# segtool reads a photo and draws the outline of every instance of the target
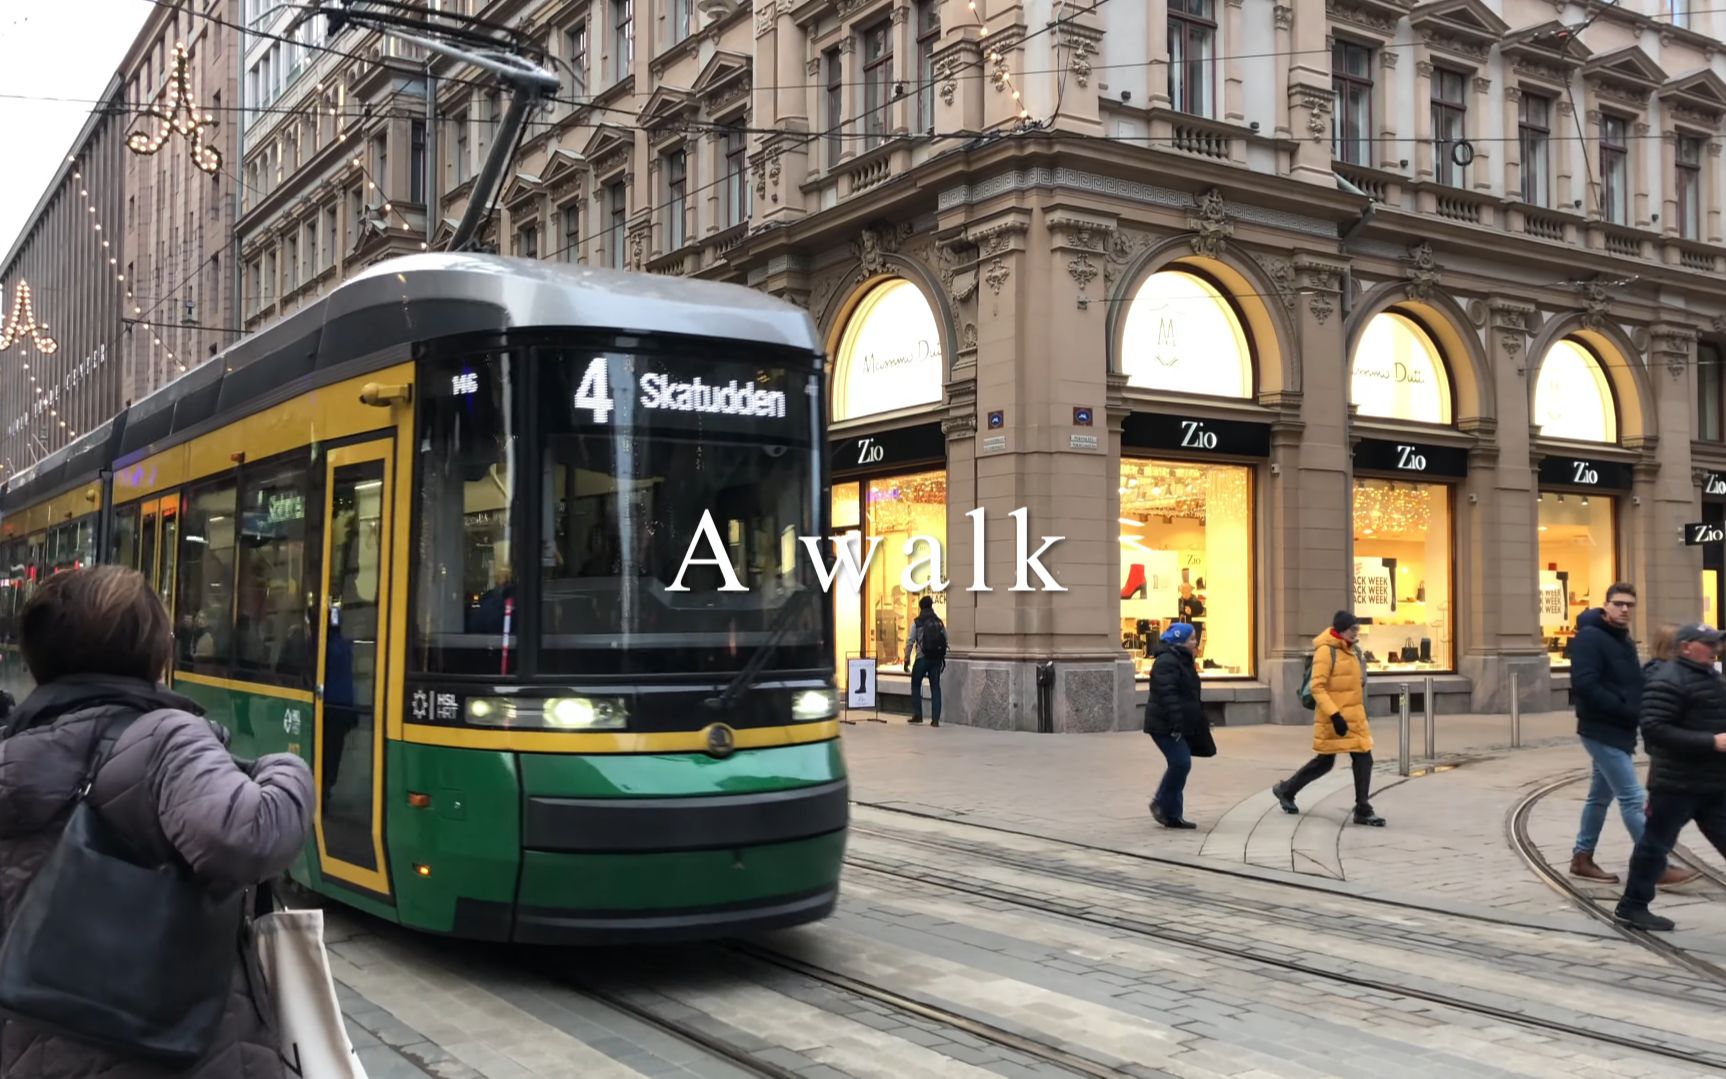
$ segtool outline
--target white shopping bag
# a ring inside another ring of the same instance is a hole
[[[366,1073],[350,1042],[336,996],[323,939],[323,911],[315,909],[273,911],[254,921],[259,960],[277,1015],[282,1054],[291,1069],[305,1079],[367,1079]]]

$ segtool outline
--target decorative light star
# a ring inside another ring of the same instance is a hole
[[[14,291],[14,302],[10,317],[4,328],[0,330],[0,353],[8,350],[16,343],[22,343],[26,336],[42,354],[53,354],[58,348],[57,342],[46,334],[48,327],[35,321],[29,287],[26,281],[20,280]]]
[[[175,47],[175,66],[164,95],[165,103],[152,103],[144,112],[162,121],[162,126],[154,136],[140,130],[127,137],[127,147],[140,155],[152,155],[159,151],[171,135],[177,132],[189,140],[193,163],[204,172],[214,174],[221,168],[222,158],[219,150],[205,141],[204,129],[214,126],[214,118],[206,113],[200,118],[193,102],[188,71],[189,55],[184,43]]]

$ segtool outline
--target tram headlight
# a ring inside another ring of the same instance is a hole
[[[814,721],[830,718],[838,714],[838,696],[836,691],[829,689],[812,689],[799,692],[792,701],[792,718],[796,721]]]
[[[549,698],[543,702],[542,711],[545,725],[566,730],[612,730],[625,728],[628,711],[622,701],[583,697]]]
[[[628,712],[625,702],[613,699],[578,697],[540,699],[470,698],[465,705],[468,722],[476,726],[521,729],[548,728],[573,731],[618,730],[626,728]]]

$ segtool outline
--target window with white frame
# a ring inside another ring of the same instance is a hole
[[[916,90],[917,116],[916,131],[927,133],[934,129],[935,119],[936,73],[934,55],[941,33],[940,0],[918,0],[916,18],[917,85]]]
[[[1551,161],[1550,157],[1552,97],[1524,90],[1519,103],[1519,138],[1521,157],[1521,197],[1527,204],[1542,207],[1551,207]]]
[[[1466,77],[1463,73],[1436,67],[1431,78],[1431,119],[1434,150],[1434,178],[1437,183],[1455,187],[1463,186],[1463,166],[1458,164],[1453,154],[1456,145],[1466,139]]]
[[[824,96],[824,123],[827,133],[827,164],[830,169],[838,165],[843,153],[844,96],[843,65],[841,50],[833,48],[825,51],[823,65],[826,76]]]
[[[616,269],[625,269],[625,249],[627,218],[627,186],[620,179],[607,186],[608,220],[606,239],[606,248],[609,267]]]
[[[565,31],[565,59],[570,69],[571,81],[571,96],[579,99],[588,93],[588,20],[584,17]]]
[[[1169,92],[1171,107],[1178,111],[1208,117],[1214,115],[1213,84],[1217,29],[1214,0],[1168,0]]]
[[[515,248],[515,255],[524,258],[537,259],[539,255],[539,238],[537,225],[529,224],[517,229]]]
[[[725,133],[723,146],[724,152],[723,227],[730,228],[743,223],[747,215],[747,136],[740,124],[728,127]]]
[[[1702,213],[1702,138],[1680,134],[1676,142],[1675,169],[1677,213],[1679,232],[1684,239],[1700,240]]]
[[[562,236],[558,251],[562,262],[572,263],[580,262],[581,210],[579,199],[563,207],[561,211]]]
[[[620,82],[632,73],[634,35],[633,14],[634,0],[611,0],[612,57],[613,83]]]
[[[862,31],[864,63],[864,118],[865,146],[871,147],[878,146],[891,127],[891,104],[893,100],[893,61],[892,24],[888,19],[882,21]]]
[[[1629,209],[1627,123],[1624,118],[1609,114],[1602,114],[1599,143],[1601,215],[1606,222],[1621,225],[1628,224]]]
[[[668,252],[681,248],[685,244],[687,201],[687,150],[679,149],[665,154],[663,158],[663,171],[665,176],[664,239],[664,250]]]
[[[1691,0],[1663,0],[1664,13],[1668,18],[1672,26],[1680,28],[1689,28],[1691,24]]]
[[[1373,50],[1369,46],[1339,39],[1334,42],[1332,52],[1332,76],[1335,101],[1333,112],[1333,157],[1340,161],[1358,165],[1371,165],[1372,85]]]
[[[668,15],[670,22],[670,44],[677,44],[688,38],[692,31],[692,0],[668,0]]]
[[[325,230],[324,251],[324,265],[326,269],[334,266],[339,246],[340,227],[339,222],[339,207],[333,203],[324,210]]]

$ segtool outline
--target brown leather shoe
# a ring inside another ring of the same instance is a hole
[[[1698,871],[1669,864],[1656,883],[1658,888],[1671,888],[1683,885],[1695,880],[1701,875]]]
[[[1574,854],[1569,870],[1570,875],[1588,880],[1606,883],[1618,883],[1619,877],[1615,874],[1609,873],[1597,866],[1591,853]]]

